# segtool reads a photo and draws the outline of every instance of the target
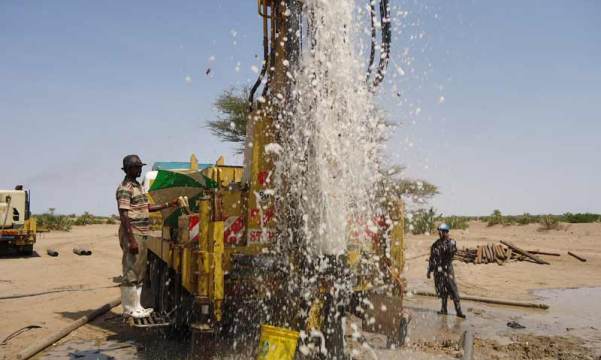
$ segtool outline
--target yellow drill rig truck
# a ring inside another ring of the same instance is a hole
[[[130,319],[132,325],[140,327],[167,325],[172,332],[193,335],[193,353],[207,355],[214,341],[242,334],[256,337],[262,325],[271,325],[289,330],[298,335],[299,344],[308,348],[326,350],[327,358],[342,358],[344,353],[344,317],[351,314],[363,320],[363,330],[385,334],[391,344],[403,344],[409,319],[402,306],[402,299],[405,283],[401,276],[404,265],[404,237],[403,206],[400,199],[389,202],[388,215],[392,222],[385,224],[372,235],[369,248],[350,249],[341,257],[323,257],[308,265],[295,247],[278,248],[277,206],[270,191],[269,173],[273,170],[275,162],[265,148],[279,136],[273,121],[281,110],[270,99],[287,93],[290,85],[285,64],[295,63],[299,56],[298,37],[283,35],[297,32],[300,25],[297,16],[301,5],[298,0],[258,0],[258,12],[263,25],[264,61],[259,78],[251,91],[251,115],[247,130],[247,141],[253,144],[246,149],[244,166],[227,166],[221,157],[215,164],[180,170],[158,170],[149,189],[150,196],[157,202],[167,201],[177,197],[187,198],[179,209],[163,212],[162,236],[149,239],[149,264],[144,296],[160,315],[146,319]],[[300,270],[309,267],[316,269],[310,277],[311,288],[299,289],[294,283],[306,280],[307,275]],[[333,290],[340,279],[347,279],[352,286],[343,296]],[[253,98],[262,84],[262,101],[254,102]]]
[[[30,255],[33,253],[33,247],[36,241],[36,219],[31,217],[30,204],[30,194],[19,185],[13,190],[0,190],[0,252],[6,252],[14,248],[19,254]]]

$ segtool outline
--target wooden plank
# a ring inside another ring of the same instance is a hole
[[[533,255],[526,251],[516,246],[510,242],[502,240],[500,242],[504,245],[510,247],[513,251],[518,253],[534,261],[539,264],[544,264],[549,265],[551,264],[535,255]]]
[[[575,253],[568,251],[568,254],[581,261],[582,262],[586,262],[587,260],[585,258],[581,257],[580,256],[575,254]]]
[[[482,248],[481,246],[477,246],[476,254],[476,258],[475,262],[476,264],[480,264],[482,261]]]

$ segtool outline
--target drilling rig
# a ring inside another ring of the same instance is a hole
[[[263,62],[259,76],[250,92],[244,166],[228,166],[221,158],[213,165],[202,168],[192,165],[186,170],[159,170],[148,192],[156,202],[162,202],[177,196],[187,196],[187,205],[163,214],[162,236],[149,239],[149,267],[144,293],[151,296],[157,316],[146,319],[130,319],[132,325],[140,327],[167,326],[171,333],[192,333],[194,352],[209,354],[212,342],[244,333],[254,339],[262,325],[271,325],[298,333],[301,346],[314,350],[318,357],[335,359],[344,358],[344,317],[352,315],[362,320],[363,330],[385,334],[391,344],[403,344],[409,319],[403,309],[402,299],[405,283],[401,276],[404,265],[404,237],[403,206],[400,198],[390,202],[387,209],[389,222],[381,222],[377,231],[370,233],[370,248],[350,249],[341,255],[320,257],[308,262],[300,241],[282,241],[281,219],[285,217],[275,196],[272,174],[277,162],[269,146],[286,137],[285,127],[276,126],[275,122],[285,110],[293,84],[289,73],[299,62],[304,44],[301,34],[305,32],[302,0],[258,0],[257,10],[263,29]],[[374,87],[381,83],[385,73],[390,49],[390,25],[388,0],[368,1],[372,30],[370,55],[366,81]],[[312,286],[300,289],[298,282],[308,278]],[[374,65],[376,48],[381,49],[379,63]],[[377,29],[382,31],[380,45],[376,47]],[[350,285],[345,289],[338,289],[340,281]],[[375,27],[376,15],[381,17],[380,26]]]

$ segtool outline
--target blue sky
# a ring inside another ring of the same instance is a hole
[[[156,1],[52,1],[0,1],[0,6],[0,113],[2,157],[0,189],[21,183],[32,189],[34,211],[41,212],[52,206],[62,213],[90,211],[100,214],[115,213],[114,189],[121,178],[120,161],[126,153],[139,153],[145,161],[186,160],[193,151],[202,161],[211,162],[223,153],[229,161],[240,163],[231,146],[219,142],[202,126],[215,116],[211,103],[223,90],[255,80],[251,66],[259,63],[260,27],[254,0],[182,1],[170,4]],[[391,1],[409,12],[393,44],[396,59],[406,47],[414,59],[404,75],[393,80],[406,100],[399,105],[388,84],[380,101],[392,118],[402,123],[390,140],[388,157],[407,166],[407,175],[424,178],[438,185],[442,192],[432,204],[445,214],[486,214],[497,208],[507,213],[601,211],[599,156],[601,152],[601,3],[594,1],[493,1]],[[409,36],[423,34],[415,40]]]

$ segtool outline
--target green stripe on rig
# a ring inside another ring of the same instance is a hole
[[[217,182],[199,173],[192,175],[163,170],[159,170],[156,178],[153,182],[149,191],[153,191],[175,187],[185,187],[208,188],[217,188],[218,186]]]

